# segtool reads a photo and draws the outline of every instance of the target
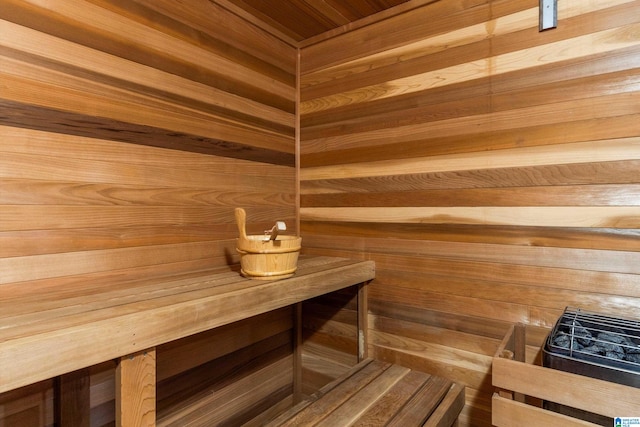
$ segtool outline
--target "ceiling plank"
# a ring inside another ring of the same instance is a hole
[[[356,28],[439,0],[351,0],[347,2],[343,0],[208,0],[222,6],[244,18],[288,43],[298,47],[310,40],[315,40],[334,36],[350,29]]]

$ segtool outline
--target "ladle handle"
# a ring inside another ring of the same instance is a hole
[[[247,240],[246,227],[246,213],[244,209],[242,208],[235,208],[235,216],[238,228],[240,239],[245,240]]]

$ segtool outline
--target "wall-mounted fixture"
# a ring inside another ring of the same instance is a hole
[[[539,5],[539,30],[541,31],[551,29],[557,27],[557,0],[540,0]]]

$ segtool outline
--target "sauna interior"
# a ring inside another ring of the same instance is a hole
[[[0,333],[10,318],[23,318],[25,331],[56,292],[69,292],[70,305],[55,310],[75,310],[87,288],[117,289],[126,298],[128,281],[183,274],[237,265],[235,207],[246,208],[248,230],[260,234],[278,220],[286,221],[287,233],[302,235],[301,258],[336,257],[375,262],[375,279],[367,283],[365,304],[358,304],[357,285],[155,346],[157,425],[257,425],[293,404],[292,382],[298,377],[301,396],[307,396],[358,362],[357,310],[365,308],[367,356],[450,379],[466,386],[466,401],[458,426],[492,426],[492,359],[508,329],[519,322],[544,334],[568,306],[640,318],[640,0],[557,0],[557,27],[540,31],[539,0],[279,1],[217,0],[0,0]],[[116,360],[103,360],[74,375],[54,375],[0,393],[0,427],[53,426],[65,378],[85,389],[91,427],[116,425]],[[0,341],[0,388],[6,375],[25,376],[36,368],[13,358]],[[14,302],[32,296],[29,313]],[[292,358],[299,349],[302,363],[294,369]],[[40,350],[58,358],[54,344]],[[301,349],[294,348],[294,334],[300,334]],[[82,355],[96,350],[85,344]]]

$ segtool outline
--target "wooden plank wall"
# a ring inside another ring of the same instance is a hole
[[[157,274],[162,275],[238,263],[235,247],[236,229],[233,208],[243,205],[248,213],[248,232],[261,233],[276,219],[284,219],[295,234],[296,216],[295,118],[297,50],[207,0],[190,0],[188,8],[173,0],[3,0],[0,9],[0,285],[17,291],[25,286],[46,288],[61,283],[84,285]],[[159,414],[172,405],[171,392],[180,394],[184,391],[161,386],[195,365],[211,368],[210,359],[217,359],[224,368],[216,371],[217,389],[230,400],[239,396],[247,411],[265,396],[283,396],[284,385],[276,382],[248,397],[243,395],[247,388],[227,387],[234,378],[245,382],[284,372],[291,368],[291,310],[279,312],[279,316],[230,327],[230,331],[181,341],[182,351],[174,346],[158,349],[160,389]],[[52,425],[51,381],[0,396],[0,424],[7,426]],[[92,384],[93,425],[107,425],[113,421],[113,365],[93,367]],[[196,351],[208,337],[225,343],[214,351]],[[290,385],[291,373],[277,377]],[[245,338],[232,340],[234,334],[245,334]],[[240,375],[239,364],[248,367]]]
[[[549,327],[567,305],[640,318],[640,0],[560,1],[558,29],[538,32],[538,0],[445,0],[301,49],[301,226],[305,252],[374,259],[378,274],[369,291],[371,355],[449,377],[467,384],[467,402],[461,426],[490,426],[491,358],[509,323],[520,322]]]
[[[302,367],[301,378],[302,384],[301,391],[304,396],[311,395],[358,363],[358,303],[357,299],[358,287],[354,286],[309,300],[302,303]]]

